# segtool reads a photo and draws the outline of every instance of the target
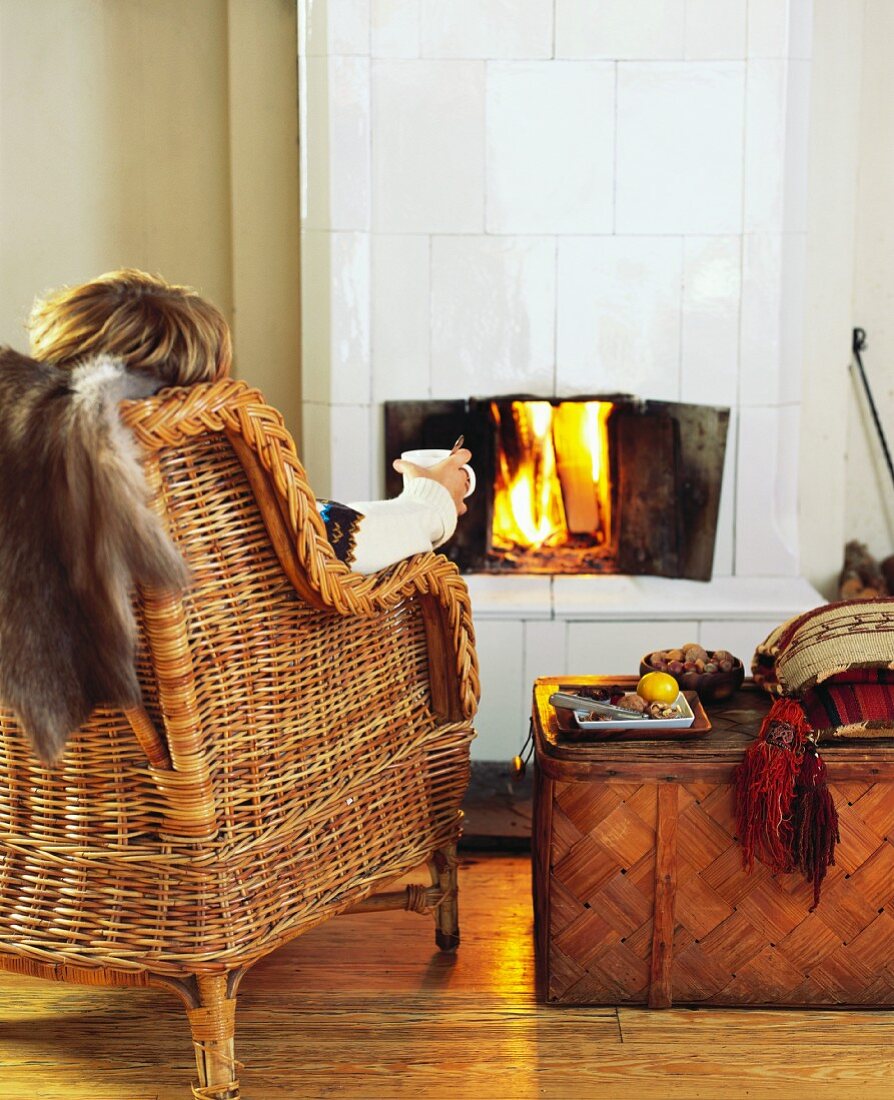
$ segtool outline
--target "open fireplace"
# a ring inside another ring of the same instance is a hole
[[[711,576],[729,413],[727,408],[639,399],[625,395],[568,398],[501,397],[448,401],[392,401],[385,405],[386,481],[389,494],[399,492],[400,478],[390,469],[390,458],[410,448],[450,446],[460,434],[473,452],[479,486],[447,552],[465,572],[650,574],[708,580]]]

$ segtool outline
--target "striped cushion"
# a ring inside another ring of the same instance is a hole
[[[803,696],[802,703],[811,726],[820,731],[833,731],[833,736],[867,737],[894,736],[894,672],[890,669],[855,669],[829,678],[809,689]]]

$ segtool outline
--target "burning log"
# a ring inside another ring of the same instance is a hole
[[[568,529],[572,534],[595,534],[601,525],[597,495],[600,454],[601,449],[598,433],[598,420],[589,410],[597,404],[579,402],[560,405],[555,412],[553,431],[558,470]]]
[[[511,402],[509,409],[495,401],[490,406],[498,444],[494,491],[493,546],[506,551],[514,548],[564,547],[580,541],[585,546],[599,546],[607,542],[610,502],[607,423],[612,403],[595,401],[559,403],[532,400]]]
[[[548,542],[561,541],[568,535],[561,492],[556,474],[556,457],[552,439],[553,408],[548,401],[519,401],[511,403],[511,417],[496,402],[491,404],[499,445],[494,493],[493,545],[506,549],[515,546],[539,546]]]

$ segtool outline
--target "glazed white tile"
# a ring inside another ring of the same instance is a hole
[[[811,61],[796,59],[787,62],[785,172],[784,189],[784,229],[788,232],[807,232],[807,205],[809,153],[809,128]]]
[[[330,405],[311,402],[305,399],[302,404],[302,428],[299,455],[310,486],[316,497],[331,498],[331,435],[330,418],[331,410]]]
[[[790,0],[749,0],[748,9],[748,27],[747,34],[748,56],[758,58],[785,58],[788,54],[790,6]]]
[[[681,399],[695,403],[731,405],[737,401],[739,336],[739,311],[741,291],[741,238],[737,236],[687,237],[684,244],[682,339]]]
[[[486,760],[510,760],[522,745],[527,732],[529,707],[526,703],[527,692],[523,679],[523,626],[521,622],[497,622],[487,621],[476,624],[476,647],[479,659],[481,683],[481,700],[475,723],[478,737],[472,744],[472,758]]]
[[[747,36],[747,0],[686,0],[685,57],[690,60],[706,60],[739,59],[745,57]]]
[[[698,622],[691,619],[657,622],[649,620],[593,623],[585,622],[569,622],[568,627],[568,651],[567,661],[571,675],[638,675],[640,661],[646,654],[658,649],[674,647],[696,639],[698,634]]]
[[[372,488],[372,472],[368,459],[370,452],[370,411],[368,405],[336,405],[330,409],[331,498],[345,503],[367,501],[375,497]]]
[[[780,404],[800,403],[804,370],[804,332],[807,248],[807,233],[785,233],[782,242],[782,263],[780,333],[780,365],[778,390]]]
[[[620,233],[699,234],[739,233],[741,229],[742,179],[742,141],[745,63],[741,62],[621,63],[618,67],[618,117],[616,185],[616,231]]]
[[[369,50],[370,0],[300,0],[304,10],[303,26],[305,30],[305,51],[307,56],[340,55],[365,55]]]
[[[796,59],[811,60],[813,51],[813,30],[814,0],[789,0],[790,10],[789,25],[788,56]]]
[[[379,232],[480,232],[484,225],[484,62],[474,61],[381,59],[373,62],[373,225]]]
[[[750,60],[747,73],[745,155],[744,232],[780,232],[784,225],[784,187],[786,168],[786,128],[787,62],[782,60]]]
[[[423,56],[447,58],[547,58],[551,56],[553,40],[553,0],[448,0],[421,0],[421,36]]]
[[[384,407],[380,404],[372,404],[369,409],[369,439],[370,499],[377,500],[382,499],[386,496],[385,489],[385,465],[386,459],[385,450]]]
[[[420,17],[419,0],[372,0],[371,15],[371,53],[373,57],[410,58],[419,57],[421,52],[420,35]]]
[[[710,650],[724,649],[731,653],[742,661],[747,675],[750,670],[751,661],[756,649],[776,627],[794,615],[811,608],[812,604],[807,607],[791,609],[780,609],[779,616],[761,621],[727,621],[705,622],[700,624],[698,643]]]
[[[329,232],[304,229],[301,236],[302,278],[301,282],[302,342],[302,401],[327,406],[331,400],[331,241]]]
[[[797,490],[799,449],[799,410],[795,405],[775,408],[740,408],[739,416],[738,478],[736,508],[736,574],[740,576],[795,576],[798,572]]]
[[[487,230],[494,233],[611,233],[613,223],[615,66],[607,63],[571,61],[491,62],[487,74]]]
[[[466,575],[465,580],[469,590],[474,619],[502,619],[547,620],[552,617],[552,578],[545,575],[502,575],[477,573]]]
[[[606,0],[556,0],[556,58],[669,59],[682,58],[684,48],[685,0]]]
[[[716,577],[728,577],[734,573],[735,520],[735,507],[738,437],[738,419],[737,408],[731,408],[727,437],[717,522],[712,575]]]
[[[302,301],[303,391],[305,400],[323,403],[370,403],[370,272],[369,235],[364,233],[328,233],[306,230],[302,236]]]
[[[583,621],[599,621],[621,619],[628,616],[638,619],[646,618],[647,612],[643,605],[642,594],[635,577],[622,574],[612,574],[601,576],[554,576],[553,581],[553,611],[555,619],[575,619]],[[676,612],[670,617],[676,617]]]
[[[370,224],[370,64],[368,58],[352,57],[323,58],[309,57],[304,64],[305,74],[303,168],[303,224],[310,229],[368,229]]]
[[[553,391],[555,287],[555,241],[550,237],[433,237],[431,304],[432,326],[431,384],[433,397],[462,397],[525,391],[549,396]]]
[[[611,576],[561,576],[554,579],[553,594],[556,619],[586,622],[600,622],[729,621],[766,620],[774,618],[779,611],[791,608],[795,611],[814,605],[820,599],[814,588],[804,579],[796,576],[787,577],[737,576],[716,578],[709,582],[615,575]]]
[[[375,401],[423,399],[430,394],[430,326],[429,301],[430,237],[423,235],[376,235],[372,239],[372,341],[373,395]]]
[[[742,404],[751,405],[775,404],[779,402],[781,359],[782,274],[782,234],[750,234],[743,237],[743,263],[740,348],[739,399]]]
[[[563,622],[524,622],[524,683],[531,691],[535,679],[543,677],[564,675],[569,673],[567,650],[567,624]]]
[[[370,236],[364,233],[332,233],[332,402],[337,403],[369,403],[371,392],[370,323]]]
[[[682,293],[682,242],[681,238],[619,237],[561,238],[559,244],[557,390],[560,395],[607,392],[632,393],[643,397],[679,399],[680,318]]]
[[[329,59],[303,56],[299,58],[300,128],[300,207],[302,229],[327,229],[330,204],[329,122],[330,115],[329,94]]]

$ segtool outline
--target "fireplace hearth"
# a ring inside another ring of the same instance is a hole
[[[391,457],[413,447],[449,446],[460,433],[473,453],[479,487],[447,552],[464,572],[555,574],[621,573],[709,580],[711,576],[729,413],[727,408],[648,400],[618,394],[548,399],[524,395],[449,401],[400,401],[385,403],[386,455]],[[386,486],[389,494],[399,492],[399,478],[386,463]]]

